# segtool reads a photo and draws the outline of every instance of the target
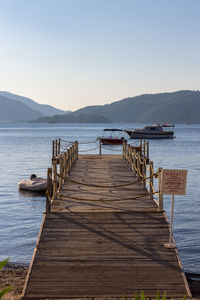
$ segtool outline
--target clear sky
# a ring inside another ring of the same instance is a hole
[[[52,105],[58,108],[74,110],[89,105],[95,105],[109,103],[127,97],[147,93],[155,93],[185,89],[200,90],[200,0],[0,0],[0,91],[7,91],[31,98],[38,102]]]

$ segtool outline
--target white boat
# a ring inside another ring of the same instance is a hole
[[[125,130],[125,132],[129,135],[131,139],[169,139],[174,138],[174,132],[172,131],[163,130],[164,127],[174,127],[174,125],[170,124],[164,124],[160,125],[158,124],[154,124],[156,125],[145,126],[141,129]]]
[[[30,178],[29,180],[22,180],[18,182],[18,186],[19,190],[26,190],[31,191],[42,192],[46,191],[47,184],[47,180],[41,177],[37,177],[33,174]],[[35,177],[31,177],[34,175]]]

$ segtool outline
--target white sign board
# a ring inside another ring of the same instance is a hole
[[[162,194],[179,195],[185,195],[186,193],[186,188],[187,174],[187,170],[182,170],[166,169],[162,169],[161,176],[161,192]]]

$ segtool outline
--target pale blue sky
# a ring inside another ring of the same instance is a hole
[[[155,93],[185,89],[200,90],[200,0],[0,0],[0,36],[1,40],[0,53],[0,90],[4,90],[32,98],[40,103],[46,103],[65,110],[69,109],[74,110],[88,105],[109,103],[127,97],[147,93]]]

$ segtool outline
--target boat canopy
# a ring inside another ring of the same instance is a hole
[[[104,129],[104,131],[125,131],[122,129]]]
[[[175,125],[174,124],[170,124],[166,123],[161,125],[163,127],[175,127]]]

